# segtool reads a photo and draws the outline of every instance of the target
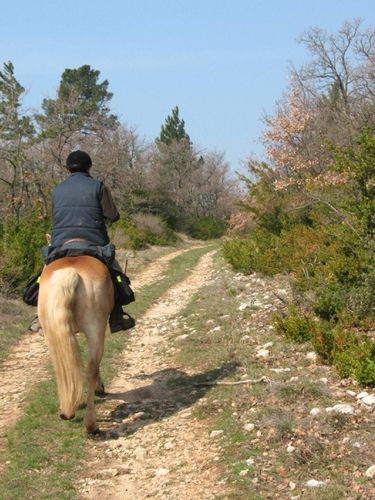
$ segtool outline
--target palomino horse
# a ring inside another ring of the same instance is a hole
[[[99,367],[103,353],[105,332],[108,318],[114,304],[114,290],[109,271],[103,263],[94,257],[84,255],[75,257],[65,257],[54,261],[45,267],[41,276],[38,303],[38,316],[43,329],[56,374],[61,418],[68,419],[73,418],[82,396],[83,381],[79,346],[76,337],[76,332],[84,332],[88,342],[88,360],[87,371],[88,387],[87,408],[84,420],[85,430],[92,433],[98,432],[94,402],[95,392],[104,391],[100,378]]]

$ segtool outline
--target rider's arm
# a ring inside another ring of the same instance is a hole
[[[109,221],[113,222],[117,221],[120,217],[119,213],[116,207],[111,194],[108,188],[103,184],[102,185],[99,195],[99,199],[103,212],[104,218]]]

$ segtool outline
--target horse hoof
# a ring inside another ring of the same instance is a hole
[[[65,415],[64,413],[60,413],[60,418],[64,420],[72,420],[75,416],[75,414],[74,414],[70,416]]]
[[[99,428],[100,427],[96,427],[90,428],[86,428],[87,435],[88,434],[92,436],[98,436],[101,432]]]
[[[95,395],[98,396],[105,396],[105,394],[106,394],[104,385],[103,384],[95,390]]]

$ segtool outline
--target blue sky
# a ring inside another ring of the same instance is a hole
[[[194,144],[204,150],[224,151],[233,170],[239,170],[242,160],[253,154],[262,159],[263,151],[259,139],[263,127],[262,115],[273,110],[276,101],[286,89],[289,63],[299,66],[307,57],[304,48],[296,43],[296,37],[310,26],[317,26],[335,32],[345,20],[361,17],[365,25],[374,24],[375,0],[106,0],[48,0],[19,1],[0,0],[0,63],[12,60],[18,81],[29,90],[24,104],[38,109],[44,96],[54,97],[61,75],[65,68],[75,68],[87,63],[101,72],[101,79],[108,79],[113,94],[112,110],[123,121],[136,128],[141,138],[152,140],[159,134],[161,125],[174,106],[178,105],[187,130]]]

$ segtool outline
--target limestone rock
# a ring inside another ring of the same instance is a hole
[[[326,412],[329,413],[334,413],[343,414],[354,415],[355,413],[354,409],[352,405],[343,403],[344,404],[338,404],[332,407],[330,407],[326,408]]]
[[[366,471],[365,474],[366,477],[371,478],[375,478],[375,465],[370,466]]]
[[[214,439],[215,438],[222,436],[224,431],[222,430],[213,430],[210,434],[210,438]]]
[[[313,479],[306,481],[306,486],[309,488],[318,488],[323,486],[328,482],[326,481],[322,481]]]
[[[248,423],[244,425],[243,428],[245,431],[250,432],[254,430],[255,426],[253,423]]]

